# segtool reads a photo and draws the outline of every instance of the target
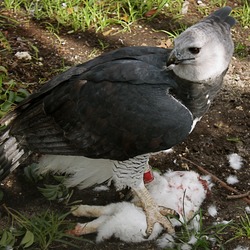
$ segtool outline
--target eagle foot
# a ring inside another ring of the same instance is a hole
[[[168,217],[170,215],[177,215],[177,213],[172,209],[161,206],[158,206],[149,193],[147,189],[146,189],[145,186],[138,188],[133,188],[133,190],[138,197],[140,201],[146,215],[147,225],[146,233],[146,237],[150,236],[153,230],[154,224],[157,223],[161,224],[167,231],[168,233],[173,234],[175,231]]]
[[[168,208],[162,207],[152,204],[152,207],[151,205],[146,207],[144,207],[144,209],[146,216],[147,224],[146,237],[148,237],[152,234],[153,228],[155,223],[158,223],[162,225],[164,229],[166,229],[169,234],[173,234],[175,232],[174,228],[171,223],[168,217],[168,215],[172,215],[176,213],[174,210]]]

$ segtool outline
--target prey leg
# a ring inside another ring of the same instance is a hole
[[[68,231],[69,234],[77,236],[84,235],[97,232],[99,227],[107,220],[107,216],[101,216],[106,213],[105,212],[106,207],[104,206],[94,206],[84,205],[80,205],[71,208],[71,212],[74,216],[81,217],[81,216],[88,217],[98,217],[98,218],[90,222],[84,223],[77,223],[77,224],[74,229]]]
[[[105,206],[97,206],[83,205],[79,205],[71,208],[71,212],[74,216],[79,217],[99,217],[104,214],[105,208]]]
[[[68,231],[67,233],[75,236],[79,236],[97,232],[99,227],[106,221],[106,218],[102,217],[100,217],[90,222],[84,223],[77,223],[77,224],[74,229]]]
[[[174,229],[170,221],[166,216],[169,215],[174,215],[177,213],[173,210],[165,207],[159,206],[156,203],[153,199],[148,191],[145,187],[143,183],[141,186],[137,188],[132,188],[132,189],[138,197],[145,212],[147,221],[147,228],[146,232],[148,236],[152,233],[154,224],[158,222],[160,224],[166,229],[168,233],[174,233]]]
[[[99,217],[103,215],[110,216],[108,215],[113,215],[119,208],[116,203],[111,203],[111,204],[103,206],[87,205],[78,205],[71,208],[71,212],[74,216],[81,217]]]

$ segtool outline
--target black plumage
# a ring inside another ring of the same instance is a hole
[[[45,154],[80,155],[92,158],[105,158],[115,160],[125,160],[138,155],[150,152],[155,152],[169,148],[184,140],[191,130],[193,119],[202,116],[209,106],[205,97],[208,93],[212,99],[220,87],[224,74],[220,76],[213,86],[181,79],[170,70],[165,69],[171,50],[154,47],[126,47],[103,55],[90,61],[74,67],[56,77],[43,86],[39,92],[34,94],[29,97],[2,121],[6,121],[14,116],[14,120],[8,128],[10,136],[15,137],[20,147],[26,151]]]
[[[176,79],[172,79],[171,74],[164,68],[170,51],[165,49],[149,47],[132,47],[120,49],[106,54],[89,62],[77,66],[57,77],[44,86],[39,93],[31,95],[28,99],[15,110],[15,120],[9,128],[9,134],[16,137],[21,146],[35,152],[47,154],[82,155],[94,158],[107,158],[117,160],[124,160],[140,154],[157,151],[171,147],[184,139],[189,132],[192,124],[192,115],[183,105],[166,92],[170,89],[177,89]],[[5,120],[14,115],[10,114]]]

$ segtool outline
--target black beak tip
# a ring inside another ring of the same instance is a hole
[[[168,67],[173,64],[174,64],[174,60],[171,59],[167,61],[166,66]]]
[[[175,65],[179,64],[180,62],[173,54],[171,57],[171,54],[166,63],[166,65],[167,67],[174,64]]]

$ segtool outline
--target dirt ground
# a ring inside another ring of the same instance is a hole
[[[248,46],[248,57],[241,58],[237,55],[233,58],[230,68],[226,77],[224,86],[209,111],[197,125],[193,132],[186,141],[174,148],[174,153],[167,155],[161,154],[151,159],[151,165],[162,170],[171,169],[175,170],[187,167],[201,173],[195,165],[185,160],[185,158],[204,168],[223,181],[231,174],[238,176],[239,182],[232,186],[242,194],[250,190],[250,106],[249,39],[249,29],[242,29],[238,23],[232,32],[235,43],[241,42]],[[68,34],[67,30],[61,32],[59,38],[52,34],[41,25],[20,15],[15,14],[2,10],[2,15],[10,16],[18,21],[18,25],[4,25],[1,30],[7,38],[12,48],[11,52],[1,50],[0,64],[8,69],[11,77],[28,85],[30,90],[34,91],[45,79],[49,79],[61,71],[63,67],[86,61],[102,52],[102,46],[106,51],[125,46],[143,45],[168,47],[172,45],[164,32],[158,32],[154,30],[173,30],[179,26],[172,19],[161,16],[150,22],[140,22],[132,26],[131,32],[119,32],[119,27],[108,28],[105,32],[97,33],[91,31]],[[54,202],[46,201],[34,186],[25,182],[21,168],[8,177],[1,186],[4,192],[4,203],[9,207],[16,209],[22,213],[30,215],[49,208],[65,212],[68,208]],[[203,206],[205,223],[209,224],[217,220],[239,220],[240,215],[244,215],[244,211],[247,204],[243,199],[228,200],[226,196],[233,193],[216,183]],[[75,191],[72,200],[81,199],[84,204],[100,204],[104,205],[112,202],[121,200],[121,196],[113,190],[106,192],[95,192],[90,189],[82,191]],[[113,239],[104,243],[96,245],[88,243],[82,243],[82,249],[156,249],[154,242],[139,244],[127,244]],[[232,153],[238,153],[243,159],[243,168],[237,171],[229,167],[227,156]],[[38,53],[31,61],[19,60],[14,56],[17,51],[28,51],[35,56],[34,46],[38,49]],[[195,10],[195,6],[191,6],[194,10],[187,14],[183,21],[187,24],[193,23],[202,17]],[[225,249],[232,250],[239,245],[250,246],[250,239],[244,238],[239,238],[229,244]],[[218,218],[213,218],[206,213],[207,206],[215,204],[218,209]],[[7,219],[6,214],[0,209],[0,227],[4,227]],[[228,231],[223,237],[224,242],[234,236]],[[52,249],[72,249],[61,245],[54,245]],[[91,240],[95,240],[95,234],[84,237]],[[71,217],[71,221],[78,221],[78,219]],[[217,246],[212,249],[219,249]]]

